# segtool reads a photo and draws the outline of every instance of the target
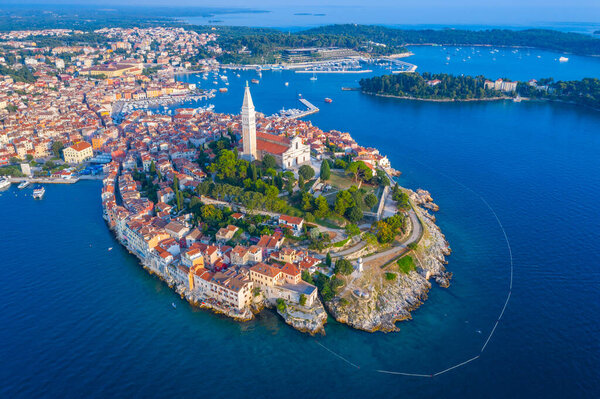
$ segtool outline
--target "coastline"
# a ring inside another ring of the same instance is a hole
[[[362,94],[372,95],[374,96],[399,99],[415,101],[438,102],[470,102],[487,101],[491,101],[512,100],[512,97],[504,96],[506,97],[493,97],[489,98],[469,99],[434,99],[422,98],[406,96],[399,96],[383,94],[361,91]]]

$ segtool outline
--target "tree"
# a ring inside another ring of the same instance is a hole
[[[258,179],[258,175],[256,165],[253,163],[252,162],[249,166],[249,171],[248,169],[247,175],[253,180],[251,181],[255,181]]]
[[[299,176],[298,185],[299,189],[302,190],[304,188],[305,182],[304,178],[301,176]]]
[[[64,147],[64,144],[60,141],[54,141],[52,145],[52,151],[55,157],[59,158],[62,154],[62,151]]]
[[[329,206],[326,199],[322,196],[318,196],[314,201],[314,215],[318,218],[324,218],[328,215],[330,211]]]
[[[359,206],[355,205],[347,210],[345,214],[349,221],[354,222],[354,223],[359,221],[364,217],[363,212],[361,208]]]
[[[331,266],[332,262],[332,260],[331,256],[329,252],[327,252],[325,260],[325,264],[328,266]]]
[[[150,166],[149,171],[152,175],[156,174],[156,166],[154,161],[151,161],[151,162]]]
[[[373,193],[369,193],[364,199],[364,203],[366,204],[368,208],[372,208],[378,203],[377,198]]]
[[[353,272],[354,269],[350,261],[347,260],[343,258],[339,258],[335,263],[334,271],[336,274],[349,275]]]
[[[352,237],[360,234],[360,230],[358,226],[354,223],[349,223],[351,224],[346,225],[345,230],[348,236]]]
[[[330,179],[331,175],[329,163],[327,160],[324,160],[321,165],[320,172],[320,176],[321,180],[325,181]]]
[[[216,172],[218,178],[221,179],[233,178],[236,174],[236,156],[233,151],[222,149],[219,154],[215,162],[211,164],[209,168],[211,172]]]
[[[306,192],[302,193],[301,203],[301,207],[303,211],[309,212],[313,210],[313,203],[314,197],[310,194]]]
[[[335,212],[342,216],[346,213],[347,209],[356,206],[355,202],[351,194],[347,191],[342,190],[337,193],[335,202],[334,206]]]
[[[311,179],[315,176],[315,172],[313,168],[311,166],[307,165],[302,165],[299,169],[298,174],[304,178],[305,180],[309,180]]]
[[[263,158],[262,163],[264,168],[267,169],[271,168],[275,169],[277,166],[276,160],[272,155],[268,154],[266,154]]]

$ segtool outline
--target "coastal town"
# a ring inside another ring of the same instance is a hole
[[[264,308],[274,308],[293,328],[313,334],[323,333],[328,314],[343,323],[367,331],[396,331],[395,322],[406,319],[425,300],[432,279],[447,288],[451,274],[445,270],[445,258],[451,251],[435,222],[436,205],[426,190],[410,191],[393,182],[398,173],[377,149],[360,146],[347,132],[323,131],[308,121],[279,115],[268,116],[256,111],[249,84],[245,88],[239,115],[221,114],[205,108],[176,108],[174,104],[214,93],[177,80],[177,74],[192,70],[216,74],[220,67],[214,57],[224,51],[215,43],[216,35],[175,28],[107,28],[94,32],[109,40],[101,46],[38,46],[36,40],[82,34],[62,29],[3,33],[0,85],[0,165],[10,181],[73,182],[83,178],[102,180],[102,215],[120,243],[150,272],[159,277],[192,304],[246,322]],[[153,99],[160,105],[170,105],[173,112],[158,112],[150,107],[131,105]]]

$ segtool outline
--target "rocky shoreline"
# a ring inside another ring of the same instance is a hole
[[[452,274],[446,271],[445,264],[447,263],[445,259],[451,252],[449,245],[438,226],[434,222],[435,218],[425,209],[420,207],[433,202],[429,200],[422,200],[430,194],[421,195],[409,190],[414,209],[423,227],[423,234],[419,241],[417,249],[409,254],[415,259],[416,269],[406,274],[399,271],[394,259],[382,268],[381,273],[367,271],[354,279],[350,288],[350,295],[346,292],[325,303],[327,310],[337,321],[348,325],[354,328],[370,332],[380,331],[385,332],[400,331],[396,324],[399,321],[412,319],[411,313],[424,303],[432,286],[429,280],[434,279],[439,286],[445,288],[449,286]],[[397,277],[392,281],[385,280],[382,273],[394,271]]]

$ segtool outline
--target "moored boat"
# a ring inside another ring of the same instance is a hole
[[[36,186],[34,189],[33,194],[33,198],[36,199],[42,199],[45,193],[45,188],[42,186]]]
[[[26,180],[22,181],[18,186],[18,189],[23,189],[29,186],[30,184],[30,182]]]
[[[9,187],[10,187],[11,183],[8,179],[4,178],[3,178],[1,179],[0,180],[0,189],[5,189]]]

